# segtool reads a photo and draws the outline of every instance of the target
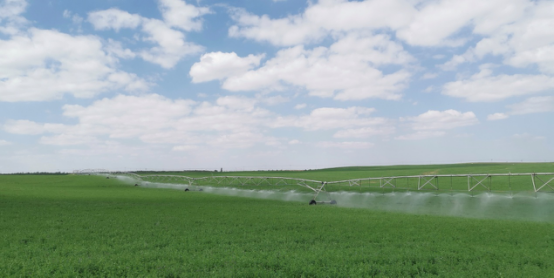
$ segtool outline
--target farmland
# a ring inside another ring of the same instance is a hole
[[[554,241],[552,221],[529,221],[505,219],[453,217],[420,213],[399,213],[385,210],[330,206],[309,206],[304,202],[289,202],[163,189],[136,187],[117,179],[94,176],[56,176],[0,175],[0,276],[15,277],[78,276],[139,277],[150,276],[173,277],[336,277],[409,277],[421,276],[458,277],[548,277],[554,271],[554,260],[550,254]],[[278,172],[279,176],[294,175],[324,179],[351,177],[367,177],[367,171],[331,169],[300,172]],[[380,169],[383,175],[435,171],[436,166],[430,168],[413,166],[408,169]],[[511,172],[532,172],[547,171],[553,164],[538,164],[533,167],[526,164]],[[473,172],[501,171],[508,165],[494,166],[474,166]],[[440,168],[441,173],[468,172],[463,167]],[[262,175],[271,175],[275,173],[253,172]]]
[[[374,177],[404,176],[426,174],[465,174],[469,173],[476,174],[513,173],[554,172],[554,163],[466,163],[462,164],[430,165],[410,165],[342,167],[326,169],[320,169],[312,170],[308,169],[299,171],[251,171],[229,172],[193,171],[169,172],[165,173],[172,174],[184,175],[192,177],[200,177],[214,175],[258,176],[277,176],[312,179],[331,181],[361,178]],[[143,175],[158,173],[145,171],[139,173]]]

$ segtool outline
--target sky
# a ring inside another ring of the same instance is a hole
[[[336,0],[233,0],[105,0],[85,1],[63,0],[0,0],[0,173],[94,169],[122,170],[244,170],[311,169],[340,166],[490,162],[552,161],[554,154],[554,1],[508,0],[374,0],[358,1]]]

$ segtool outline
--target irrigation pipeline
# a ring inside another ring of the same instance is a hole
[[[191,187],[204,185],[209,186],[257,186],[266,185],[270,186],[291,185],[303,187],[312,190],[314,194],[313,200],[315,200],[321,192],[327,192],[330,186],[339,190],[344,186],[351,187],[366,187],[383,190],[423,191],[450,191],[475,193],[476,192],[539,192],[554,192],[554,173],[508,173],[486,174],[463,174],[441,175],[419,175],[363,178],[334,181],[325,181],[309,179],[282,177],[246,176],[209,176],[196,178],[178,175],[140,175],[130,172],[112,172],[100,169],[96,170],[88,169],[74,172],[78,174],[94,174],[125,175],[142,182],[162,182],[187,184]],[[493,177],[495,181],[493,186]]]

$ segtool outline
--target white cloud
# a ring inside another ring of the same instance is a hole
[[[8,132],[13,134],[36,135],[46,133],[59,133],[63,132],[69,128],[65,125],[59,124],[39,124],[31,121],[25,120],[8,120],[4,126],[4,130]]]
[[[456,1],[449,0],[427,1],[378,0],[368,1],[326,0],[310,4],[303,13],[292,15],[282,18],[272,19],[265,15],[261,16],[254,15],[239,9],[232,10],[232,17],[237,23],[229,28],[229,36],[234,37],[242,37],[262,42],[267,42],[280,46],[289,46],[321,41],[325,37],[339,33],[362,30],[368,31],[389,30],[396,33],[397,37],[412,45],[425,46],[458,46],[466,42],[468,38],[458,38],[454,37],[464,28],[469,27],[475,34],[489,34],[521,17],[524,12],[530,5],[527,0],[500,0],[482,1],[478,0]]]
[[[253,111],[257,102],[256,100],[244,97],[238,96],[224,96],[226,97],[221,97],[217,99],[216,103],[221,106],[224,106],[234,110]]]
[[[263,103],[267,105],[272,106],[288,102],[290,101],[290,99],[281,95],[269,96],[262,94],[258,94],[257,93],[256,98],[260,103]]]
[[[298,117],[278,117],[274,114],[257,106],[260,100],[236,96],[219,97],[214,103],[206,102],[196,102],[189,100],[171,100],[159,95],[128,96],[120,95],[113,98],[104,98],[87,106],[75,105],[64,105],[63,116],[77,120],[77,124],[69,125],[50,123],[42,123],[26,120],[10,120],[5,123],[3,129],[7,132],[14,134],[41,135],[40,144],[63,146],[74,146],[83,145],[91,147],[104,145],[107,141],[120,140],[139,140],[148,144],[170,145],[174,151],[190,151],[209,147],[226,149],[231,148],[247,148],[257,144],[278,148],[301,143],[300,141],[274,137],[267,135],[269,128],[290,127],[299,127],[308,131],[325,130],[339,130],[337,138],[361,138],[377,135],[386,135],[394,131],[388,125],[388,119],[369,117],[374,109],[361,107],[339,108],[321,108],[313,110],[311,114]],[[342,148],[370,147],[371,143],[344,142],[339,145],[327,145]]]
[[[290,46],[321,42],[325,38],[343,38],[344,45],[351,48],[357,47],[372,51],[373,47],[364,46],[364,39],[359,38],[349,43],[350,34],[369,33],[373,34],[387,32],[411,45],[424,46],[447,46],[458,47],[470,42],[473,38],[481,37],[480,41],[460,54],[456,54],[440,67],[445,70],[454,70],[459,64],[478,61],[488,54],[504,56],[504,63],[511,66],[523,68],[535,65],[544,73],[554,74],[554,4],[550,1],[506,0],[482,1],[478,0],[458,1],[449,0],[429,1],[387,1],[383,0],[363,1],[326,0],[311,4],[301,13],[275,19],[254,15],[239,9],[232,10],[232,17],[236,22],[229,30],[229,36],[246,38],[279,46]],[[312,96],[329,97],[345,100],[362,99],[369,96],[359,92],[352,94],[348,93],[338,96],[336,90],[331,89],[309,88],[307,82],[300,82],[275,74],[268,74],[263,67],[261,71],[250,72],[234,84],[229,80],[225,85],[228,90],[252,90],[263,88],[282,89],[283,83],[307,87]],[[454,92],[456,86],[465,84],[452,84],[448,93],[455,95],[466,94],[462,92]],[[478,93],[485,96],[485,100],[493,100],[505,98],[498,95],[494,96]],[[518,93],[509,92],[516,95],[530,93],[525,88]],[[375,57],[387,57],[386,50]],[[300,65],[291,66],[291,71],[299,69]],[[482,101],[481,97],[474,97],[472,101]],[[389,90],[394,81],[387,82]],[[516,79],[521,76],[515,76],[507,79]],[[427,74],[424,78],[433,77]],[[410,76],[403,76],[404,80]]]
[[[160,0],[159,7],[162,13],[164,20],[153,19],[144,17],[114,8],[89,13],[88,20],[93,25],[96,30],[102,30],[111,29],[118,31],[123,28],[135,29],[140,27],[143,34],[142,40],[155,44],[156,46],[137,52],[140,57],[149,62],[157,64],[167,69],[173,68],[180,60],[189,55],[200,53],[204,48],[194,43],[186,41],[184,33],[173,28],[177,28],[186,31],[199,31],[202,27],[202,21],[197,18],[209,12],[209,9],[196,7],[179,0]]]
[[[308,106],[304,103],[299,104],[295,105],[295,106],[294,108],[298,110],[301,109],[305,108]]]
[[[173,68],[180,60],[186,56],[199,53],[204,49],[203,47],[185,40],[185,35],[181,32],[171,28],[162,21],[155,19],[144,19],[142,27],[143,32],[148,35],[143,39],[159,45],[147,50],[142,51],[138,54],[145,60],[157,64],[167,69]]]
[[[271,145],[271,142],[275,142],[274,138],[268,137],[264,135],[257,132],[247,131],[237,131],[225,135],[219,136],[207,141],[207,144],[215,147],[224,148],[247,148],[253,146],[251,145],[262,143],[266,145]]]
[[[219,148],[245,148],[257,144],[273,146],[278,146],[282,140],[266,135],[266,129],[272,119],[269,112],[254,106],[257,101],[241,97],[230,96],[219,98],[213,103],[204,102],[200,103],[189,100],[171,100],[159,95],[129,96],[120,95],[111,99],[105,98],[85,107],[78,105],[65,105],[63,115],[70,118],[74,118],[79,122],[74,125],[66,125],[46,123],[41,123],[25,120],[10,120],[5,123],[4,130],[10,133],[16,134],[43,135],[39,142],[43,144],[63,146],[80,145],[95,146],[105,144],[106,140],[116,140],[137,139],[145,143],[154,144],[166,144],[173,145],[174,150],[184,150],[184,146],[195,146],[202,147],[211,146]]]
[[[20,29],[29,23],[21,14],[25,12],[28,3],[24,0],[4,0],[0,5],[0,33],[11,35],[15,35],[20,33]]]
[[[294,145],[301,144],[301,141],[294,139],[295,140],[291,140],[287,143],[290,145]]]
[[[191,68],[189,73],[192,78],[192,83],[197,83],[215,80],[221,80],[236,75],[240,75],[257,66],[259,66],[260,62],[264,55],[249,55],[243,58],[239,56],[235,53],[212,52],[202,55],[199,62],[195,63]]]
[[[554,111],[554,96],[544,96],[542,97],[532,97],[520,103],[507,106],[511,109],[510,114],[515,115],[527,114],[536,113],[549,112]]]
[[[91,36],[73,36],[56,31],[31,28],[26,35],[16,35],[7,40],[0,40],[0,101],[41,101],[61,98],[65,94],[70,94],[79,98],[88,98],[107,91],[119,90],[134,91],[147,89],[149,84],[135,75],[117,69],[117,58],[104,51],[104,47],[99,38]]]
[[[136,55],[134,52],[127,48],[123,48],[122,43],[111,39],[108,39],[108,43],[105,47],[106,52],[116,57],[118,57],[124,59],[131,59],[135,57]]]
[[[374,144],[369,142],[351,142],[353,141],[337,142],[325,141],[321,142],[315,143],[316,147],[323,148],[330,148],[349,149],[365,149],[370,148],[374,146]]]
[[[340,54],[349,60],[354,60],[358,59],[369,63],[373,65],[386,65],[390,64],[405,65],[415,60],[409,53],[404,50],[401,44],[392,41],[390,36],[382,34],[373,34],[369,32],[350,32],[349,34],[341,38],[331,45],[330,49],[333,54]]]
[[[39,143],[47,145],[63,146],[86,145],[91,145],[100,143],[102,142],[95,137],[90,135],[82,134],[67,133],[58,134],[49,136],[42,136],[39,141]]]
[[[541,72],[550,74],[554,73],[554,4],[550,1],[539,1],[512,0],[508,1],[479,1],[485,6],[493,5],[495,8],[473,19],[473,33],[483,37],[473,48],[460,55],[454,55],[452,59],[442,67],[451,70],[461,63],[472,62],[487,55],[497,55],[503,57],[505,64],[516,67],[523,68],[536,64]],[[456,1],[463,4],[469,1]]]
[[[181,146],[176,146],[171,149],[174,151],[190,151],[197,150],[199,147],[196,145],[179,145]]]
[[[142,22],[143,18],[139,15],[135,14],[131,14],[125,11],[120,10],[116,8],[110,8],[110,9],[92,12],[88,14],[88,21],[93,25],[96,30],[101,30],[114,29],[116,32],[123,28],[129,28],[134,29],[138,27]]]
[[[298,87],[306,89],[309,95],[346,101],[373,98],[396,100],[401,98],[400,92],[405,88],[411,77],[411,73],[403,69],[383,73],[378,67],[393,65],[408,66],[417,60],[405,50],[401,44],[393,41],[390,35],[374,33],[371,29],[397,25],[399,21],[407,21],[403,14],[391,15],[385,12],[414,10],[402,1],[376,1],[354,2],[329,0],[310,5],[303,15],[291,16],[284,19],[273,20],[265,16],[258,17],[239,10],[233,10],[233,15],[238,24],[230,29],[230,36],[252,38],[259,41],[268,41],[281,46],[295,46],[280,50],[275,56],[256,69],[245,71],[246,65],[259,65],[253,63],[240,66],[234,75],[218,74],[218,68],[206,70],[208,78],[198,80],[224,79],[222,88],[231,91],[267,91],[284,90],[291,87]],[[312,41],[316,41],[324,37],[327,31],[342,31],[333,35],[334,43],[328,47],[317,47],[307,50],[303,45],[296,45]],[[238,58],[229,56],[234,63],[239,62]],[[195,81],[193,73],[194,67],[191,72]],[[194,65],[200,66],[202,62]]]
[[[425,73],[422,77],[422,79],[433,79],[437,77],[439,75],[436,73]]]
[[[392,126],[380,126],[378,127],[367,127],[341,130],[335,133],[333,137],[336,138],[366,138],[378,135],[387,135],[391,134],[395,132],[395,128]]]
[[[25,120],[19,120],[15,121],[13,120],[9,120],[4,126],[4,130],[10,133],[15,134],[22,134],[33,135],[40,134],[44,133],[44,127],[41,125],[37,123],[31,121]]]
[[[64,18],[69,18],[72,20],[73,24],[79,25],[79,29],[80,27],[80,26],[83,22],[84,20],[85,19],[80,16],[76,14],[74,14],[70,11],[68,10],[64,10],[63,15]],[[78,29],[81,31],[83,30]]]
[[[486,67],[482,67],[481,71],[467,79],[446,83],[443,88],[443,94],[450,96],[462,98],[472,102],[497,101],[512,97],[538,93],[554,89],[554,77],[543,75],[515,74],[511,75],[501,74],[492,77],[492,71]]]
[[[509,23],[518,18],[526,6],[527,1],[519,0],[491,0],[487,1],[473,0],[460,1],[445,0],[441,1],[415,2],[421,7],[415,15],[407,27],[400,29],[397,33],[398,37],[413,45],[427,46],[446,45],[456,46],[464,43],[468,38],[451,38],[464,27],[473,27],[473,32],[481,34],[491,32],[503,25]]]
[[[414,132],[409,134],[396,137],[397,140],[419,140],[443,136],[447,133],[444,131],[456,128],[478,124],[479,122],[477,118],[473,112],[468,112],[462,113],[458,111],[450,109],[451,110],[440,111],[430,110],[415,117],[401,118],[401,121],[407,121]]]
[[[1,19],[20,16],[19,15],[24,12],[27,6],[27,2],[24,0],[4,0],[2,4],[0,4],[0,19]]]
[[[446,130],[461,127],[473,125],[479,123],[478,119],[473,112],[468,112],[462,113],[458,111],[450,109],[451,110],[440,111],[430,110],[424,113],[414,117],[403,118],[402,120],[410,122],[411,126],[414,130],[420,131],[437,130]]]
[[[400,140],[419,140],[432,138],[444,136],[447,133],[443,131],[417,131],[417,132],[409,134],[396,137],[395,138],[395,139]]]
[[[510,116],[504,113],[495,113],[487,116],[487,120],[492,121],[506,119]]]
[[[4,140],[0,140],[0,147],[5,146],[12,145],[12,143],[8,141]]]
[[[531,64],[537,64],[539,69],[546,73],[554,74],[554,58],[551,57],[554,53],[554,4],[550,1],[537,1],[532,3],[532,6],[525,10],[525,15],[519,20],[513,24],[506,27],[500,34],[496,35],[498,38],[488,47],[483,47],[482,53],[490,53],[495,54],[493,49],[499,45],[503,45],[504,52],[500,53],[505,56],[505,63],[518,67],[526,67]]]
[[[222,87],[228,91],[282,90],[288,86],[300,86],[309,91],[311,95],[326,97],[333,97],[338,100],[357,100],[371,98],[377,98],[397,100],[401,97],[399,92],[405,87],[411,75],[403,69],[387,75],[370,65],[385,63],[405,63],[410,61],[410,56],[403,51],[401,47],[394,46],[389,54],[390,47],[377,47],[373,50],[349,48],[345,46],[335,47],[341,43],[341,40],[329,48],[319,47],[312,50],[306,50],[301,46],[280,50],[275,57],[269,60],[260,68],[237,75],[231,76],[224,81]],[[384,57],[374,54],[374,50],[382,53]],[[381,42],[387,38],[381,37],[375,40]]]
[[[387,120],[379,118],[366,117],[376,110],[372,108],[358,107],[351,107],[349,108],[319,108],[312,111],[309,115],[301,116],[278,117],[273,124],[274,127],[297,127],[312,131],[319,130],[342,129],[347,128],[371,126],[385,124]]]
[[[179,118],[191,113],[194,102],[185,100],[178,100],[172,101],[163,97],[158,95],[134,96],[126,96],[120,95],[111,99],[106,98],[95,102],[92,105],[85,107],[78,105],[64,105],[64,116],[79,119],[79,124],[73,128],[79,129],[82,128],[84,132],[90,132],[91,135],[96,135],[105,134],[112,138],[130,138],[156,131],[173,128]]]
[[[533,140],[534,141],[540,140],[544,140],[547,138],[543,136],[538,136],[532,135],[528,133],[523,133],[519,134],[515,134],[511,136],[516,139],[529,141]]]
[[[169,26],[174,27],[181,29],[185,31],[198,31],[202,29],[202,22],[198,18],[210,12],[209,8],[199,7],[193,6],[188,4],[183,1],[179,0],[159,0],[159,8],[162,13],[164,20]]]
[[[313,41],[321,39],[324,35],[323,31],[318,30],[317,26],[313,26],[305,24],[300,16],[292,16],[288,18],[273,20],[266,16],[259,16],[250,14],[243,10],[234,10],[232,16],[238,25],[231,26],[228,33],[230,37],[244,37],[258,41],[267,41],[275,45],[286,46],[300,44],[306,41]]]
[[[289,46],[319,41],[331,32],[342,31],[350,31],[364,29],[371,29],[390,28],[395,29],[408,24],[415,9],[405,1],[393,0],[359,1],[326,0],[311,5],[301,14],[279,19],[271,19],[267,16],[258,16],[250,14],[242,10],[233,10],[232,15],[237,24],[229,28],[229,36],[234,37],[243,37],[259,41],[266,41],[278,46]]]
[[[458,65],[468,62],[473,62],[476,58],[474,49],[470,48],[464,53],[460,55],[454,55],[450,60],[439,66],[439,68],[440,68],[447,71],[455,70]]]

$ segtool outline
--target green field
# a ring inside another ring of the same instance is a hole
[[[0,277],[7,277],[316,277],[554,277],[554,259],[552,255],[554,221],[534,221],[486,219],[430,215],[419,212],[401,213],[386,211],[379,208],[349,208],[334,206],[309,206],[304,202],[286,202],[278,200],[247,198],[178,190],[135,187],[120,180],[94,176],[60,176],[0,175]],[[293,175],[324,175],[328,178],[350,176],[357,170],[350,168],[346,174],[337,169],[289,173]],[[384,173],[403,175],[400,171],[435,171],[432,166],[406,169],[379,169]],[[425,206],[440,199],[443,207],[449,198],[426,198],[417,205]],[[532,172],[546,171],[553,164],[536,164],[536,169],[523,169]],[[477,207],[484,199],[466,198],[473,201]],[[507,213],[502,206],[491,206],[501,213]],[[457,171],[455,166],[438,171]],[[482,171],[503,170],[495,166]],[[360,171],[359,177],[366,177],[367,171]],[[536,200],[542,205],[549,205],[543,200]]]
[[[367,166],[345,167],[313,170],[287,171],[253,171],[231,172],[188,171],[176,172],[165,172],[168,174],[184,175],[192,177],[200,177],[212,175],[258,176],[277,176],[301,178],[330,181],[374,177],[404,176],[426,174],[469,174],[518,173],[549,172],[554,172],[554,163],[465,163],[463,164],[431,165],[408,165],[386,166]],[[140,175],[157,174],[161,172],[152,172],[142,171]]]

